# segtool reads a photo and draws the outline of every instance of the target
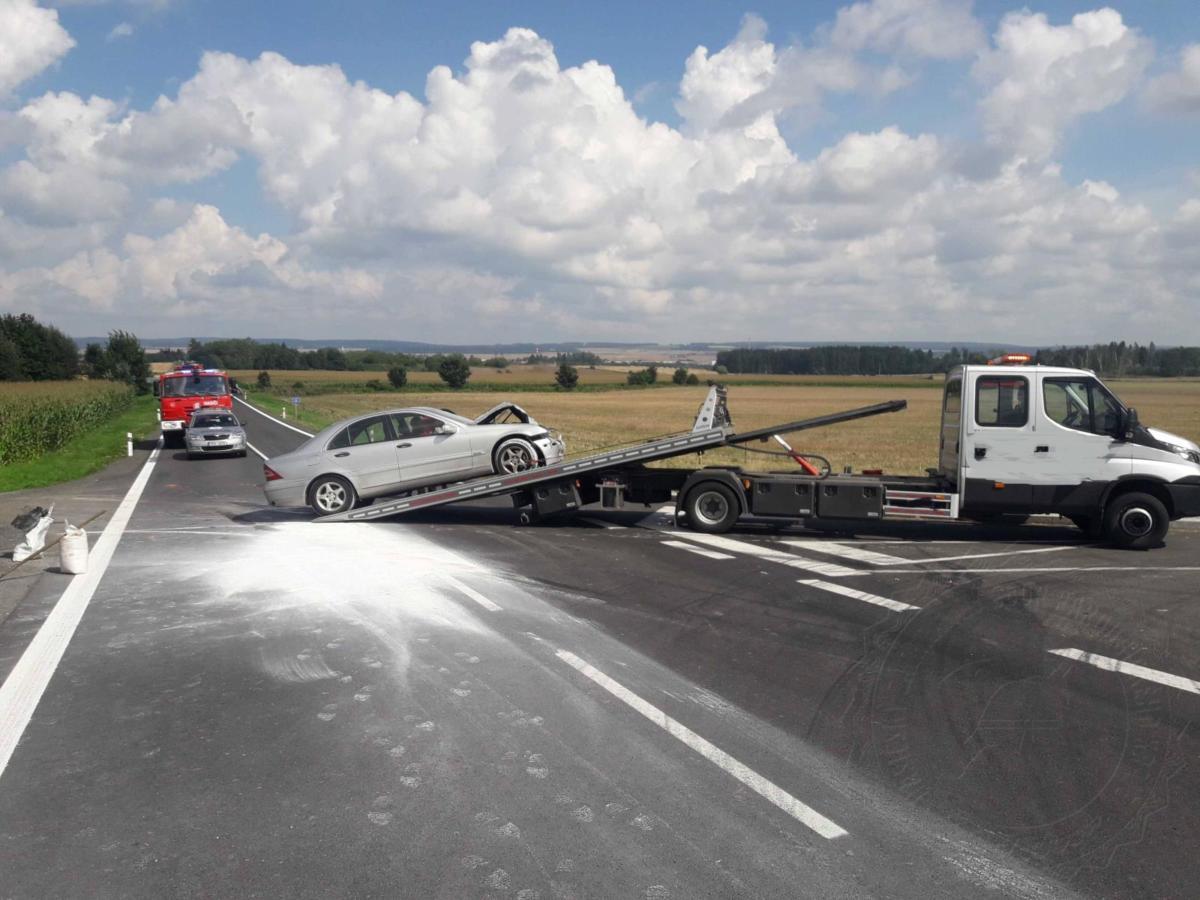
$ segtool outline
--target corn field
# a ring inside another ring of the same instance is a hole
[[[57,382],[0,382],[0,465],[27,460],[57,449],[79,434],[122,412],[132,401],[134,394],[130,386],[104,381],[61,381]]]

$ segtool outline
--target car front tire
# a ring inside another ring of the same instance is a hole
[[[537,450],[529,441],[523,438],[516,437],[506,439],[500,442],[493,451],[493,471],[499,475],[517,474],[537,467],[540,462]]]
[[[309,505],[319,515],[331,515],[347,511],[355,506],[357,495],[352,485],[345,479],[339,476],[329,475],[320,477],[311,484],[308,494]]]

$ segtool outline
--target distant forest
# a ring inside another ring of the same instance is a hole
[[[999,349],[985,353],[954,348],[943,354],[897,346],[846,345],[842,346],[821,346],[803,349],[736,349],[718,352],[716,365],[731,373],[772,375],[791,374],[831,375],[891,375],[941,373],[961,364],[981,364],[1007,351]],[[1091,369],[1104,376],[1200,376],[1200,347],[1157,348],[1153,343],[1146,345],[1113,342],[1088,346],[1050,348],[1036,351],[1033,362],[1045,365],[1057,365]]]

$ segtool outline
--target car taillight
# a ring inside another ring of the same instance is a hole
[[[266,481],[281,480],[283,476],[276,472],[268,466],[264,465],[263,468]]]

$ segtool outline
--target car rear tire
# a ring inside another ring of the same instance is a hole
[[[499,475],[517,474],[536,467],[541,463],[536,449],[529,441],[523,438],[516,437],[503,440],[496,446],[493,452],[493,471]]]
[[[689,492],[684,503],[685,518],[692,529],[704,533],[723,533],[732,529],[740,514],[740,506],[732,490],[723,484],[712,482],[698,485]]]
[[[1110,502],[1105,512],[1105,531],[1110,541],[1117,546],[1128,549],[1147,549],[1161,545],[1169,528],[1170,520],[1169,514],[1163,503],[1152,495],[1139,492],[1130,492],[1121,495]]]
[[[309,505],[319,515],[331,515],[347,511],[353,508],[357,501],[357,495],[352,485],[344,478],[334,475],[327,475],[317,478],[310,486],[308,496]]]

